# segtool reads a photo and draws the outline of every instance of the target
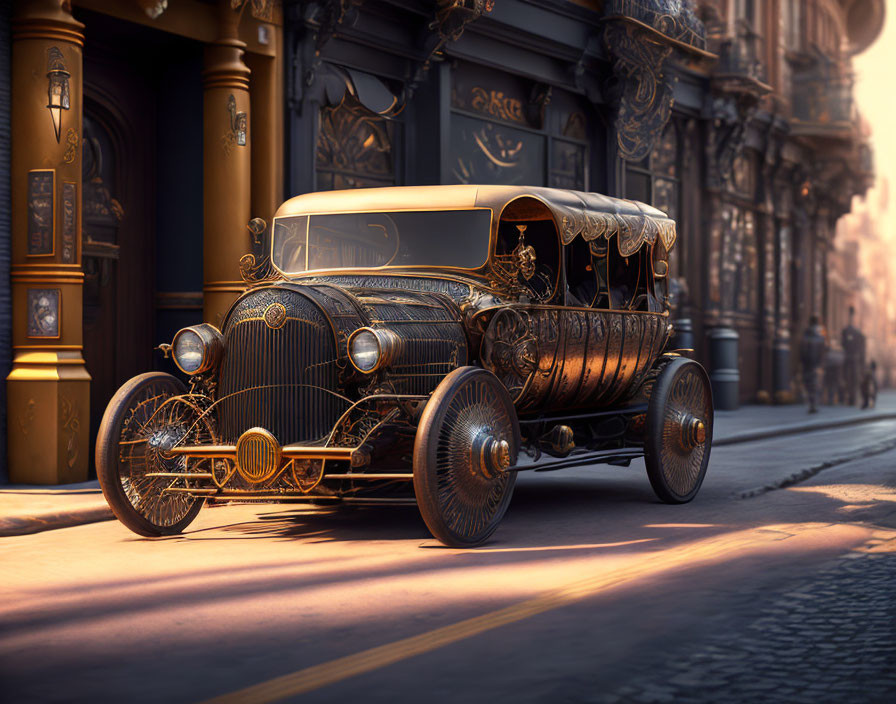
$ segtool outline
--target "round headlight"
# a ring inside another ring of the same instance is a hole
[[[172,345],[172,355],[176,364],[184,373],[192,375],[208,371],[217,365],[223,352],[223,338],[220,332],[213,326],[206,324],[202,324],[182,329],[175,335]]]
[[[349,357],[353,365],[360,371],[364,373],[371,373],[390,362],[398,345],[398,338],[391,330],[376,330],[369,328],[361,328],[352,333],[348,341]]]

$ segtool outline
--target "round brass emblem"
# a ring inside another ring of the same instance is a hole
[[[268,327],[272,329],[278,329],[283,326],[286,320],[287,314],[286,308],[281,303],[273,303],[268,306],[264,313],[264,320]]]
[[[256,427],[245,431],[238,440],[236,446],[236,462],[238,471],[249,483],[259,483],[269,478],[279,469],[282,457],[281,448],[275,437],[267,430]]]

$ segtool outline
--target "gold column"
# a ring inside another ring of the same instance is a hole
[[[63,9],[61,0],[20,0],[13,17],[12,56],[12,227],[13,367],[7,379],[9,473],[12,483],[56,484],[86,480],[89,463],[89,405],[90,379],[82,355],[82,291],[84,278],[80,264],[81,235],[82,25]]]
[[[231,10],[227,1],[220,4],[219,40],[206,46],[204,80],[204,256],[204,317],[206,321],[219,326],[229,306],[244,289],[239,272],[239,259],[249,248],[248,222],[250,218],[251,178],[251,164],[249,128],[249,70],[243,60],[245,44],[236,38],[239,15]]]
[[[271,39],[275,51],[273,57],[250,53],[245,57],[252,73],[251,107],[253,124],[252,147],[252,176],[251,217],[261,217],[270,222],[283,200],[283,134],[284,122],[282,56],[282,27],[272,26]]]

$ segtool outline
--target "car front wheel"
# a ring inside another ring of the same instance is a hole
[[[449,547],[473,547],[486,541],[496,529],[509,504],[515,481],[515,473],[506,471],[515,462],[520,446],[520,434],[514,407],[506,388],[491,372],[475,367],[462,367],[448,374],[439,385],[425,407],[417,430],[414,451],[414,488],[418,506],[425,523],[434,537]]]

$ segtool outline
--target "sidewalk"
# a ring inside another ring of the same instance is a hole
[[[94,480],[82,483],[56,486],[26,485],[0,485],[0,537],[33,533],[112,519],[113,515],[101,492],[98,481]]]
[[[876,409],[863,411],[856,407],[835,407],[821,406],[818,413],[809,415],[805,405],[768,406],[745,406],[736,411],[720,411],[716,412],[713,445],[719,446],[764,439],[768,437],[802,433],[882,420],[896,420],[896,390],[880,393]],[[0,537],[26,534],[112,519],[112,514],[102,495],[96,480],[87,483],[58,486],[0,485]]]
[[[880,392],[875,409],[863,410],[856,406],[819,406],[818,413],[809,415],[806,404],[795,404],[778,406],[766,405],[745,405],[736,411],[716,411],[713,445],[726,445],[763,439],[767,437],[794,434],[883,420],[896,420],[896,391],[888,390]]]

